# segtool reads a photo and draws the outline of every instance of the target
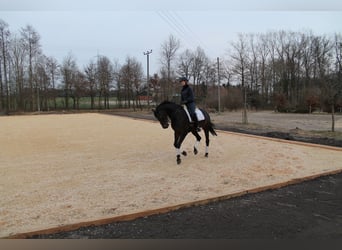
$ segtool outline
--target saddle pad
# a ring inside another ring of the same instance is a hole
[[[198,108],[196,108],[195,111],[198,121],[201,121],[205,119],[203,112]]]
[[[205,118],[202,111],[198,108],[196,106],[195,113],[197,117],[197,120],[200,121],[204,120]],[[188,110],[185,105],[183,105],[183,109],[184,109],[187,115],[190,122],[192,121],[192,120],[188,111]]]

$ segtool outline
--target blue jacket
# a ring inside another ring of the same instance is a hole
[[[194,102],[194,96],[193,92],[191,88],[188,84],[187,84],[183,86],[181,92],[181,104],[185,104],[186,105]]]

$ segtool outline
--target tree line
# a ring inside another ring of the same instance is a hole
[[[273,109],[283,112],[311,112],[317,109],[332,112],[341,111],[342,105],[342,34],[316,35],[311,32],[275,31],[259,34],[239,34],[238,38],[230,43],[226,58],[209,58],[202,47],[181,50],[180,40],[171,34],[161,45],[159,53],[160,69],[148,77],[144,74],[142,64],[134,57],[127,57],[123,64],[104,55],[99,55],[92,59],[82,68],[77,65],[75,57],[71,54],[66,55],[62,62],[58,62],[55,58],[44,55],[40,42],[40,35],[30,24],[15,33],[11,32],[7,23],[0,19],[0,112],[7,113],[13,111],[40,111],[61,109],[82,109],[82,100],[86,98],[91,109],[128,108],[143,108],[150,101],[156,104],[164,100],[178,101],[180,88],[177,80],[179,76],[186,76],[193,86],[198,104],[212,109],[238,109],[242,108]]]

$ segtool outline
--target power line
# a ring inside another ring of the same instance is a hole
[[[168,16],[169,20],[173,22],[171,23],[174,23],[179,29],[180,30],[182,31],[183,35],[187,35],[187,31],[182,24],[182,23],[179,22],[178,18],[174,17],[172,13],[174,12],[172,12],[168,11],[170,12],[165,12],[165,15]]]
[[[187,31],[201,46],[202,47],[206,50],[211,52],[211,54],[214,54],[211,48],[207,46],[197,34],[187,25],[182,17],[176,12],[172,12],[176,17],[176,21],[177,19],[178,23],[181,23],[182,27],[184,27]],[[227,72],[227,70],[228,68],[224,60],[222,61],[220,61],[220,63]]]
[[[197,35],[185,22],[177,12],[171,11],[157,11],[158,15],[179,35],[182,39],[182,40],[186,42],[189,47],[196,47],[200,45],[200,46],[214,54],[213,52]],[[220,62],[223,67],[228,72],[228,68],[224,60]]]
[[[202,40],[185,22],[180,15],[176,12],[174,12],[174,14],[177,18],[177,20],[179,20],[188,32],[191,33],[192,37],[194,37],[202,47],[208,51],[212,52],[212,54],[214,54],[211,48],[206,45]],[[220,63],[224,68],[227,72],[228,70],[228,66],[226,64],[224,60],[222,61],[220,61]]]
[[[189,33],[203,48],[207,48],[200,38],[197,36],[195,32],[193,32],[193,30],[188,26],[177,12],[173,12],[173,13],[176,17],[176,19],[185,30],[185,33]]]
[[[157,11],[157,13],[171,28],[171,29],[177,33],[178,38],[185,42],[189,47],[193,47],[192,41],[187,39],[189,39],[184,29],[180,27],[180,25],[179,24],[175,22],[174,18],[170,16],[168,12],[164,11]]]

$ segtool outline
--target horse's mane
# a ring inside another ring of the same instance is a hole
[[[164,100],[164,101],[160,103],[160,105],[169,104],[174,104],[176,103],[166,100]]]
[[[174,105],[176,107],[182,107],[174,102],[168,101],[169,100],[165,100],[158,105],[158,106],[165,105]]]

